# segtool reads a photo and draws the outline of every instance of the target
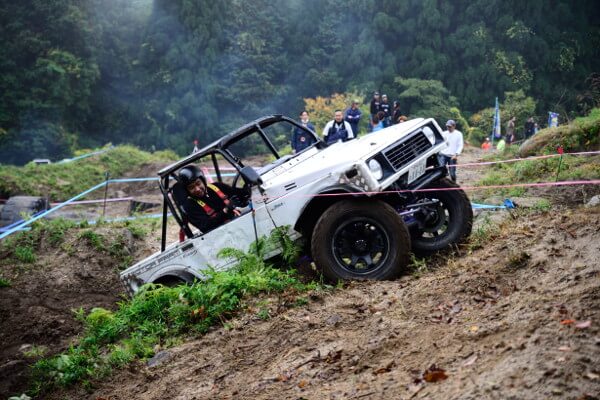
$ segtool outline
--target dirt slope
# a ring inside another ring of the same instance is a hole
[[[600,208],[537,215],[506,221],[499,237],[489,246],[462,257],[451,257],[446,264],[419,277],[409,276],[394,282],[351,283],[346,289],[315,295],[307,307],[278,312],[274,304],[272,319],[263,321],[249,314],[234,321],[232,330],[217,329],[202,338],[165,351],[149,365],[136,365],[104,382],[91,394],[80,391],[61,393],[51,398],[124,399],[180,399],[249,398],[267,399],[386,398],[505,399],[542,398],[593,399],[600,391],[600,262]]]
[[[270,298],[271,318],[265,322],[257,317],[258,306],[253,306],[231,323],[232,329],[217,328],[205,336],[161,352],[148,364],[136,364],[102,382],[94,382],[92,392],[77,388],[46,395],[50,399],[174,399],[255,398],[263,399],[380,398],[518,399],[541,398],[592,399],[600,393],[600,262],[600,209],[577,208],[569,192],[561,190],[559,200],[572,208],[558,206],[546,214],[517,212],[514,219],[505,212],[493,213],[501,223],[499,235],[487,247],[468,254],[467,247],[445,257],[426,260],[428,267],[394,282],[351,283],[345,288],[313,295],[307,307],[289,309],[282,305],[286,299]],[[11,281],[11,288],[0,288],[0,342],[0,399],[25,389],[28,359],[22,354],[33,345],[47,345],[50,354],[63,350],[82,329],[72,314],[71,308],[112,307],[122,291],[116,272],[117,268],[110,258],[75,236],[67,239],[75,251],[68,253],[44,247],[35,264],[29,268],[1,263],[3,276]],[[137,260],[157,249],[158,240],[152,236],[143,243],[128,240],[128,249]],[[459,183],[466,186],[482,173],[474,167],[458,170]],[[469,148],[461,162],[471,162],[480,156],[478,149]],[[124,195],[145,195],[120,188]],[[552,190],[537,194],[551,197]],[[120,232],[106,232],[109,237]]]

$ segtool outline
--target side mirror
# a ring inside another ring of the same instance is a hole
[[[246,182],[253,185],[260,185],[263,183],[261,178],[259,174],[250,166],[244,166],[240,171],[240,173],[245,182]]]

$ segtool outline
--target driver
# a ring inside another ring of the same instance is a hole
[[[205,233],[236,217],[241,215],[241,210],[235,206],[236,198],[246,200],[248,199],[248,193],[243,189],[233,188],[226,184],[218,182],[207,184],[206,179],[198,167],[192,165],[188,165],[180,170],[178,176],[178,180],[186,189],[188,195],[184,208],[190,223]]]

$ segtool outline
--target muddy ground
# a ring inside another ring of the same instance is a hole
[[[151,361],[134,364],[101,382],[94,382],[92,391],[75,388],[43,396],[49,399],[272,399],[386,398],[501,399],[600,399],[600,208],[583,208],[576,192],[536,193],[554,203],[551,211],[488,212],[498,226],[485,248],[473,249],[468,245],[416,265],[411,273],[394,282],[355,282],[334,290],[312,293],[308,305],[298,308],[287,308],[283,297],[249,301],[245,311],[232,321],[228,330],[219,326],[203,337],[193,338],[178,347],[163,349]],[[51,353],[64,349],[82,328],[71,313],[71,308],[112,307],[123,291],[109,257],[76,238],[69,238],[80,251],[70,254],[52,249],[41,255],[31,268],[2,263],[2,274],[13,283],[10,288],[0,288],[0,342],[0,397],[24,391],[29,359],[25,354],[33,346],[46,346]],[[149,253],[159,245],[155,235],[142,242],[127,239],[129,251],[137,258]],[[466,185],[478,176],[477,170],[459,170],[459,183]],[[259,307],[270,307],[270,319],[264,320],[257,316]],[[476,160],[480,153],[470,148],[466,160]]]

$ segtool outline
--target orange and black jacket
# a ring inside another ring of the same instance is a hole
[[[242,199],[248,197],[245,190],[233,188],[225,184],[216,182],[218,183],[207,184],[207,193],[203,198],[188,197],[186,202],[185,209],[189,222],[201,231],[205,233],[219,226],[235,217],[232,211],[234,207],[230,200],[232,196],[237,196]],[[222,211],[227,207],[227,213]]]

